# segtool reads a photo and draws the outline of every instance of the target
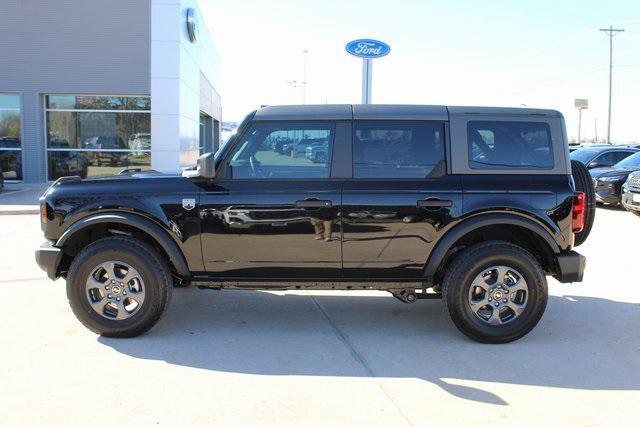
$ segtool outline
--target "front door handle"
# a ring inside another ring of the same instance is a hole
[[[327,208],[332,207],[332,202],[329,200],[325,200],[310,199],[306,200],[299,200],[294,203],[297,208]]]
[[[417,200],[417,207],[420,208],[434,209],[435,208],[450,208],[453,206],[453,202],[450,200],[443,200],[433,198],[435,199]]]

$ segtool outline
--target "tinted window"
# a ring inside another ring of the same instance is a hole
[[[590,162],[595,156],[598,152],[594,150],[582,149],[577,149],[577,150],[570,153],[570,157],[572,160],[576,160],[580,162],[585,164]]]
[[[635,169],[640,168],[640,153],[635,153],[615,165],[616,168],[629,169]]]
[[[547,123],[527,122],[507,122],[469,121],[467,129],[469,164],[472,169],[524,169],[528,168],[543,169],[552,169],[554,164],[550,129]]]
[[[600,166],[611,166],[617,163],[617,157],[615,152],[606,152],[594,158],[593,162],[595,162]]]
[[[321,178],[328,178],[330,174],[330,165],[333,128],[332,124],[302,124],[281,122],[283,123],[254,123],[244,134],[231,153],[229,163],[232,179],[269,179],[288,178],[292,179]]]
[[[443,131],[444,127],[442,123],[414,122],[361,122],[355,124],[354,157],[353,173],[355,178],[422,178],[444,174],[444,158]]]
[[[635,153],[631,151],[617,151],[615,157],[616,163],[628,157],[633,154]]]

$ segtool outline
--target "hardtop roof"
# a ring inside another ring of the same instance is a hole
[[[496,107],[475,107],[431,105],[387,104],[319,104],[315,105],[294,105],[266,106],[256,111],[254,120],[349,120],[353,119],[370,120],[384,119],[399,120],[448,120],[450,115],[484,115],[563,117],[558,111],[547,109]]]

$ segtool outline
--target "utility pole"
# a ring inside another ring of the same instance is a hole
[[[307,66],[307,58],[309,51],[306,49],[302,51],[304,55],[303,79],[301,83],[303,92],[302,97],[303,105],[306,104],[306,88],[307,82],[306,78]]]
[[[611,26],[607,29],[600,29],[599,31],[608,33],[609,39],[610,37],[609,44],[609,95],[608,114],[607,133],[607,137],[606,142],[610,143],[611,118],[612,100],[612,77],[613,47],[613,38],[616,34],[624,31],[624,29],[615,29]]]

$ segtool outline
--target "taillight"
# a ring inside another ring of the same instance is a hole
[[[582,231],[584,227],[585,218],[586,200],[585,193],[581,192],[574,192],[573,198],[572,221],[572,229],[573,233],[578,233]]]

